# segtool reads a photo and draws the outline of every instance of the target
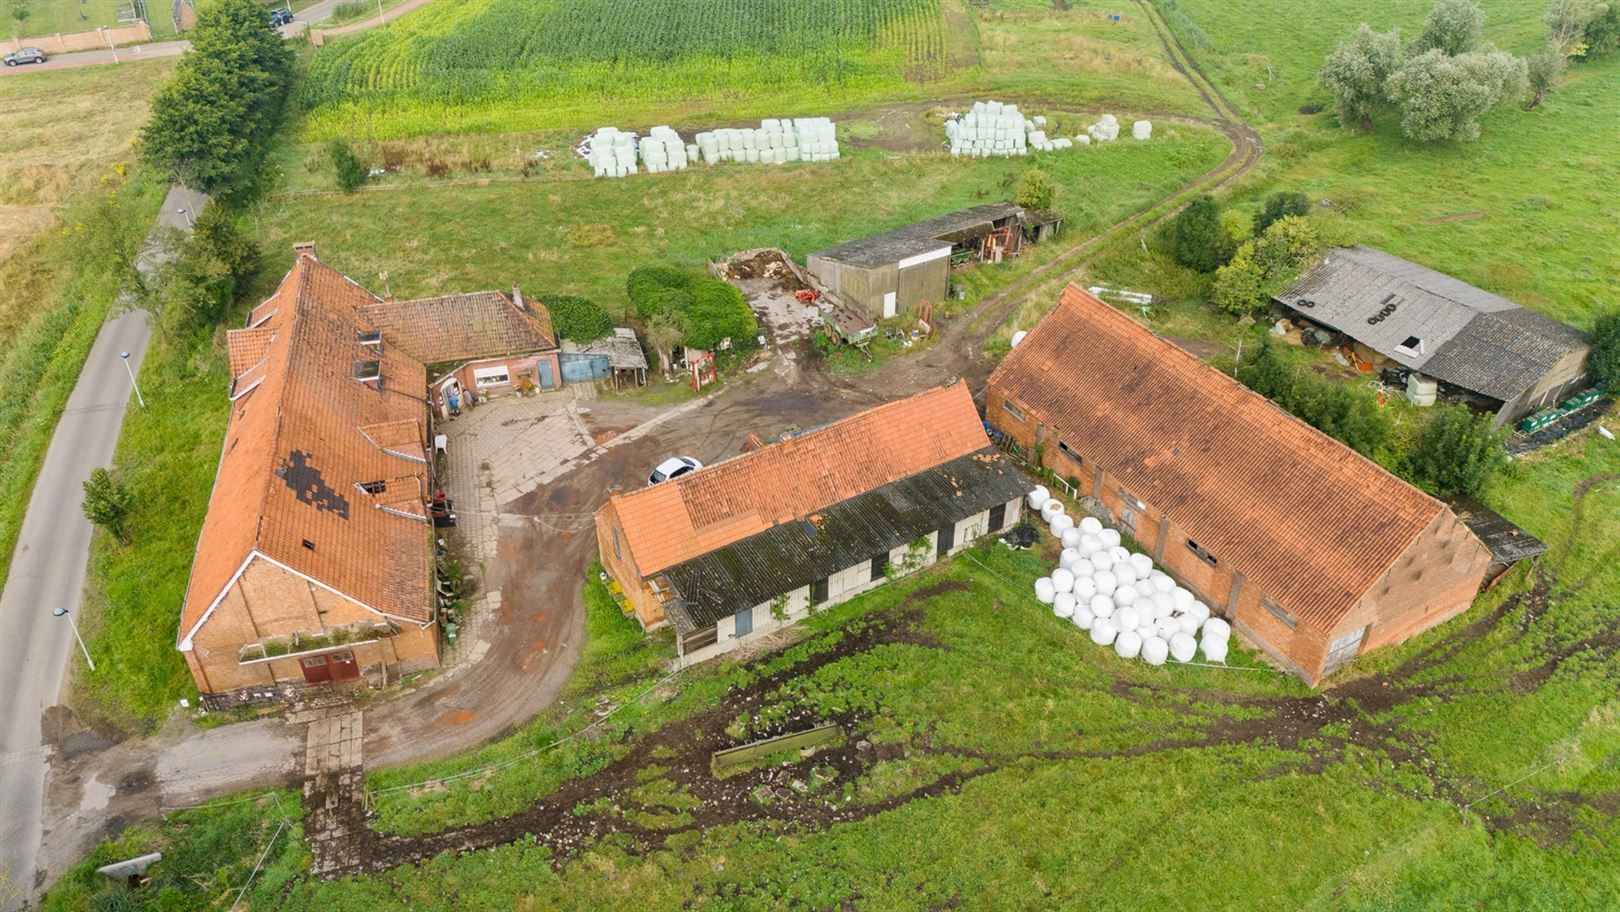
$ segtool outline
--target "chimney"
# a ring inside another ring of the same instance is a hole
[[[311,241],[293,243],[293,248],[296,258],[307,256],[312,259],[316,259],[316,247],[315,242]]]
[[[521,310],[527,312],[529,309],[523,299],[518,286],[514,283],[512,295],[514,304]]]

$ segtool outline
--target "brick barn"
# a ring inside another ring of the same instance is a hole
[[[1082,290],[1071,284],[1054,310],[1012,350],[990,379],[986,408],[989,422],[1102,510],[1166,570],[1279,663],[1312,685],[1364,651],[1403,640],[1467,610],[1492,562],[1491,552],[1450,509]]]
[[[989,440],[966,385],[960,382],[868,410],[830,425],[754,449],[726,461],[652,487],[614,496],[595,514],[598,545],[606,569],[622,587],[638,619],[647,629],[672,624],[683,664],[691,664],[735,648],[741,640],[787,626],[811,611],[845,601],[893,576],[914,571],[1016,522],[1028,482]]]

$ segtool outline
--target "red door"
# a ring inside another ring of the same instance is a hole
[[[311,656],[301,660],[302,669],[306,682],[310,684],[326,683],[332,679],[332,670],[328,664],[328,658],[324,656]]]
[[[328,662],[327,666],[330,671],[330,679],[335,682],[355,680],[359,677],[359,669],[352,652],[340,652],[327,655]]]

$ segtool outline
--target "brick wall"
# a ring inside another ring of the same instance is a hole
[[[610,502],[597,511],[595,522],[599,554],[604,567],[611,578],[619,583],[631,605],[638,621],[644,629],[651,630],[663,626],[667,621],[661,604],[642,578],[635,564],[614,505]]]
[[[76,51],[104,49],[114,46],[149,41],[153,38],[146,22],[140,21],[129,25],[97,29],[88,31],[0,40],[0,54],[8,53],[26,47],[38,47],[50,54],[70,53]]]

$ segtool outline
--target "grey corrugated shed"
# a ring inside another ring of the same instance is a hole
[[[820,580],[919,538],[944,526],[1024,496],[1032,487],[997,448],[987,447],[818,511],[814,516],[783,523],[748,538],[672,567],[662,574],[682,599],[677,609],[667,612],[673,626],[682,634],[712,626],[721,618]]]
[[[1548,545],[1471,496],[1450,500],[1450,505],[1457,515],[1491,552],[1493,562],[1509,565],[1548,552]]]
[[[632,329],[622,327],[614,328],[613,335],[587,343],[576,343],[570,340],[563,340],[561,350],[565,353],[592,354],[607,354],[611,369],[647,369],[648,363],[640,344]]]
[[[1442,273],[1367,247],[1335,248],[1275,299],[1308,319],[1337,330],[1398,363],[1459,387],[1507,402],[1535,384],[1568,353],[1587,344],[1579,331]],[[1396,349],[1410,336],[1422,340],[1421,354]],[[1372,323],[1387,304],[1396,309]]]
[[[1022,214],[1023,210],[1010,202],[982,205],[944,215],[813,253],[808,256],[828,259],[866,268],[884,265],[951,245],[961,237],[987,233],[992,229],[994,222]]]

